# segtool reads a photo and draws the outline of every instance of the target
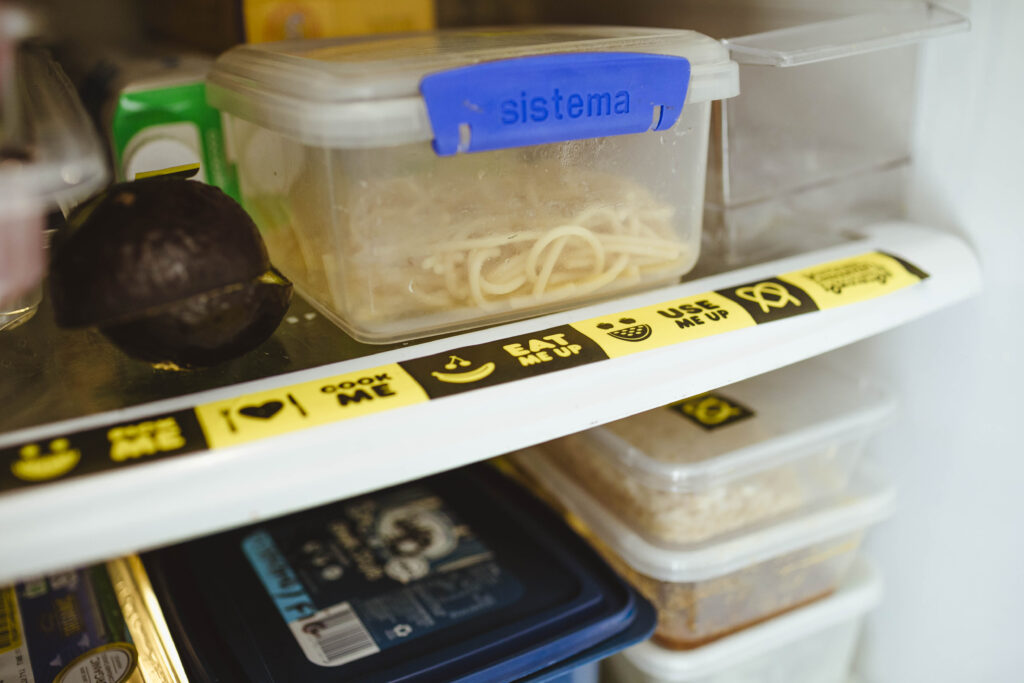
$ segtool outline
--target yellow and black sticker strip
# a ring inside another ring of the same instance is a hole
[[[451,351],[250,394],[130,422],[109,425],[0,450],[0,491],[13,489],[192,452],[230,446],[588,364],[880,297],[924,280],[928,274],[897,257],[879,252],[871,252],[724,289]]]

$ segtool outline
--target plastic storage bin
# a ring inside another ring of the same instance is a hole
[[[649,642],[632,647],[607,661],[610,683],[846,683],[852,658],[864,617],[881,599],[882,585],[878,575],[865,561],[859,560],[840,589],[833,596],[695,650],[684,652],[667,650]]]
[[[637,534],[651,542],[681,549],[842,496],[867,439],[893,410],[894,400],[875,383],[834,370],[827,361],[815,359],[542,445],[549,463],[571,478]]]
[[[832,593],[843,579],[855,555],[865,529],[889,515],[894,492],[867,472],[856,476],[840,499],[810,508],[776,521],[691,546],[686,550],[648,540],[618,518],[611,510],[536,451],[518,453],[514,461],[565,510],[574,524],[621,574],[631,581],[658,608],[659,622],[653,639],[667,647],[677,649],[691,648]]]
[[[447,332],[570,306],[589,300],[675,281],[694,266],[699,251],[711,101],[737,94],[736,66],[719,43],[692,31],[587,27],[455,31],[384,38],[341,39],[236,47],[218,59],[208,78],[208,101],[226,112],[243,202],[261,228],[273,261],[322,311],[360,340],[383,342]]]
[[[519,0],[513,3],[437,0],[440,25],[574,22],[628,24],[690,28],[724,41],[739,64],[742,96],[713,106],[704,232],[705,252],[698,269],[705,273],[829,245],[841,240],[843,232],[903,214],[916,88],[916,68],[920,43],[928,39],[968,29],[966,18],[935,3],[918,0],[681,0],[558,0]]]
[[[705,244],[712,259],[729,266],[758,262],[835,241],[841,232],[903,214],[906,170],[910,160],[918,46],[926,39],[967,30],[966,18],[935,3],[910,0],[847,0],[825,3],[784,0],[762,10],[751,27],[723,20],[722,34],[733,58],[739,63],[743,97],[713,107],[707,190]]]
[[[144,555],[143,559],[190,680],[328,683],[339,681],[438,681],[550,680],[647,638],[655,627],[655,609],[550,511],[488,465],[476,465]]]

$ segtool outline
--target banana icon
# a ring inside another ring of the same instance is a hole
[[[446,383],[463,384],[477,382],[491,375],[496,368],[495,362],[488,362],[475,369],[456,373],[435,371],[430,373],[438,380]],[[471,363],[456,356],[450,356],[450,361],[443,367],[447,370],[454,370],[460,367],[469,367]]]

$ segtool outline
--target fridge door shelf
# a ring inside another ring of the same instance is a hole
[[[416,344],[371,346],[354,343],[299,299],[273,339],[238,361],[201,371],[167,372],[124,357],[93,331],[57,331],[46,312],[0,340],[0,508],[1,584],[39,573],[146,549],[288,513],[446,470],[615,420],[781,367],[896,327],[979,293],[979,264],[965,242],[938,231],[905,223],[875,225],[848,243],[591,306]],[[848,274],[845,258],[864,267],[840,300],[795,296],[792,273],[815,273],[818,265]],[[686,303],[704,312],[705,322],[693,322]],[[865,274],[878,281],[859,288]]]

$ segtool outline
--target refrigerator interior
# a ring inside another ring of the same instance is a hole
[[[1019,680],[1024,667],[1024,650],[1018,644],[1017,616],[1024,612],[1024,594],[1018,576],[1024,553],[1019,520],[1024,519],[1024,462],[1015,456],[1020,450],[1018,387],[1024,383],[1024,362],[1020,349],[1024,326],[1014,306],[1024,282],[1019,260],[1024,254],[1024,236],[1017,224],[1024,215],[1024,195],[1017,186],[1024,175],[1024,137],[1016,132],[1024,118],[1024,41],[1024,4],[1016,0],[948,0],[945,4],[971,17],[971,32],[924,43],[917,64],[917,101],[913,119],[906,218],[966,239],[981,260],[985,290],[981,296],[834,352],[832,358],[852,368],[862,367],[886,379],[901,401],[897,418],[873,443],[873,460],[896,486],[898,493],[896,514],[867,541],[867,555],[876,563],[885,582],[884,598],[868,619],[858,650],[856,669],[862,683],[900,683],[908,681],[1003,683]],[[93,33],[122,37],[131,21],[96,21],[102,11],[83,14]],[[48,0],[58,30],[72,23],[72,2]],[[103,2],[112,16],[131,17],[130,2]],[[604,407],[577,422],[593,424],[612,418],[612,408]],[[501,7],[514,19],[531,14],[527,6],[509,2]],[[721,381],[741,378],[744,368],[736,366],[714,376]]]

